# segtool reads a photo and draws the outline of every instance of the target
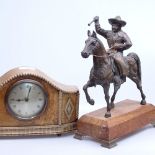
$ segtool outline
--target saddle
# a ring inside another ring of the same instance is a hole
[[[116,77],[117,80],[116,81],[120,83],[122,83],[126,82],[126,76],[128,75],[122,75],[123,71],[122,70],[122,66],[121,68],[120,63],[117,62],[114,57],[109,55],[111,63],[112,72],[114,73],[114,81]],[[128,64],[127,57],[123,57],[125,65],[128,66]],[[128,70],[127,71],[128,73]]]

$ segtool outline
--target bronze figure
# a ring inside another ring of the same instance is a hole
[[[120,16],[116,16],[115,18],[111,18],[108,20],[109,22],[112,26],[112,30],[105,30],[100,27],[99,21],[99,17],[97,15],[94,19],[96,32],[102,36],[106,39],[107,39],[108,44],[109,48],[110,48],[108,52],[113,54],[110,55],[112,55],[114,59],[117,64],[122,82],[124,82],[126,81],[125,77],[127,76],[128,72],[128,66],[124,60],[123,55],[123,51],[131,47],[132,45],[132,44],[129,37],[128,37],[126,33],[121,30],[121,27],[126,25],[126,22],[122,20]]]
[[[132,44],[129,38],[126,33],[121,30],[121,27],[126,25],[126,22],[124,21],[118,16],[114,18],[109,19],[109,23],[113,26],[111,31],[102,29],[100,26],[99,22],[99,18],[97,15],[89,25],[93,22],[95,22],[95,26],[96,32],[106,38],[110,49],[106,51],[103,44],[102,43],[97,37],[96,33],[93,30],[93,34],[89,30],[88,33],[88,38],[85,42],[85,46],[83,52],[82,50],[81,54],[83,58],[87,58],[90,56],[88,55],[93,55],[93,66],[91,70],[90,75],[88,82],[84,85],[83,89],[85,93],[87,101],[89,104],[94,105],[94,100],[90,98],[87,89],[89,87],[100,85],[104,88],[105,99],[107,103],[107,111],[105,115],[105,117],[111,117],[111,113],[110,112],[111,108],[114,108],[114,104],[115,96],[117,92],[121,85],[122,84],[126,81],[126,76],[136,83],[137,87],[140,91],[142,99],[140,104],[144,105],[146,104],[145,97],[145,96],[142,89],[141,78],[141,63],[139,58],[137,54],[135,53],[130,53],[125,57],[123,57],[123,51],[131,47],[133,45]],[[109,100],[110,98],[109,93],[110,83],[114,83],[114,91],[110,102]]]

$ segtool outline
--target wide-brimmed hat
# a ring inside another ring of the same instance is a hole
[[[126,22],[122,20],[120,16],[115,16],[117,17],[108,19],[109,22],[112,26],[113,23],[117,23],[121,25],[121,26],[125,26],[126,24]]]

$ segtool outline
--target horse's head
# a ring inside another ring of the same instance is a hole
[[[98,51],[101,51],[101,48],[104,48],[101,42],[97,37],[95,32],[93,31],[92,35],[91,33],[88,29],[88,38],[85,42],[85,46],[83,52],[82,50],[81,54],[83,58],[88,58],[90,54],[91,55],[98,55]]]

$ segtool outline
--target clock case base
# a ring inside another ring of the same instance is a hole
[[[74,123],[70,123],[62,125],[54,125],[38,126],[34,126],[18,127],[0,127],[0,137],[4,137],[5,135],[5,137],[14,136],[34,136],[41,135],[39,136],[44,135],[44,136],[49,135],[59,135],[64,134],[70,132],[74,132],[72,131],[76,130],[76,122],[72,122]]]
[[[105,118],[104,115],[106,111],[106,107],[89,113],[84,115],[78,120],[77,125],[77,130],[75,135],[74,138],[82,140],[81,139],[87,136],[91,137],[96,140],[100,142],[102,146],[109,148],[111,148],[117,145],[117,141],[121,138],[130,134],[136,131],[149,124],[151,124],[155,127],[155,108],[152,104],[140,105],[140,103],[136,101],[130,100],[125,100],[115,104],[115,108],[111,111],[112,117],[108,118]]]

